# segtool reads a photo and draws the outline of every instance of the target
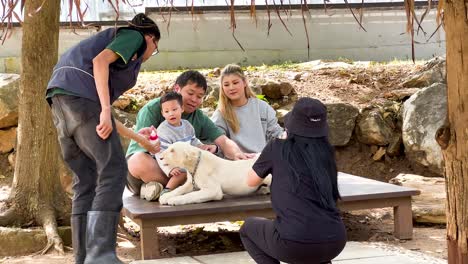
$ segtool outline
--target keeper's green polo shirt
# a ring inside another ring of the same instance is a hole
[[[113,51],[119,56],[118,60],[122,60],[126,64],[135,56],[138,50],[142,45],[144,40],[143,35],[139,32],[135,30],[127,29],[120,29],[117,34],[115,38],[111,43],[106,46],[106,49],[109,49]],[[57,94],[61,94],[72,95],[76,96],[76,94],[58,87],[48,90],[45,98],[50,98]]]

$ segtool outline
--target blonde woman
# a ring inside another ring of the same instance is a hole
[[[220,80],[220,89],[218,107],[212,117],[212,121],[220,128],[224,130],[226,136],[238,144],[242,151],[249,153],[260,153],[266,145],[271,139],[283,136],[284,129],[278,125],[276,113],[269,104],[257,98],[248,85],[248,83],[243,71],[240,66],[233,64],[229,64],[222,69]]]

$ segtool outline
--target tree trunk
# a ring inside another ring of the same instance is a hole
[[[60,0],[27,0],[25,5],[22,44],[22,56],[21,63],[22,69],[19,99],[19,118],[17,152],[13,186],[10,197],[11,205],[8,211],[0,217],[0,225],[13,224],[22,225],[31,223],[43,226],[48,239],[47,251],[53,245],[58,251],[63,252],[62,241],[57,232],[57,220],[61,217],[66,221],[70,206],[70,200],[62,189],[59,178],[59,151],[57,138],[49,107],[45,99],[45,90],[58,56],[58,44]],[[39,12],[35,11],[43,4]]]
[[[447,226],[448,260],[449,264],[468,264],[468,240],[467,236],[468,228],[468,111],[468,0],[445,0],[444,5],[444,20],[446,36],[447,66],[448,123],[447,134],[446,140],[448,144],[443,153],[445,161],[446,186],[447,194]]]

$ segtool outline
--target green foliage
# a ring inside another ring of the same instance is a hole
[[[255,96],[257,97],[257,98],[266,102],[269,103],[269,102],[266,97],[265,95],[261,94]]]
[[[354,60],[347,58],[343,57],[339,57],[337,61],[345,62],[346,63],[350,64],[354,64]]]
[[[278,64],[272,65],[262,65],[268,70],[274,70],[291,69],[297,69],[298,67],[298,66],[297,62],[288,61],[284,61],[284,62]]]
[[[372,66],[376,66],[393,65],[410,64],[422,64],[426,61],[424,60],[417,60],[413,63],[413,61],[409,59],[402,59],[394,58],[393,60],[387,61],[370,61],[370,65]]]
[[[124,110],[124,111],[132,113],[135,113],[139,111],[139,105],[137,100],[133,98],[130,99],[130,103]]]

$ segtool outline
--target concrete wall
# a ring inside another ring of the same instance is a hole
[[[364,10],[362,22],[367,32],[362,31],[348,9],[329,9],[326,14],[324,9],[311,10],[306,19],[310,45],[310,54],[308,58],[306,35],[300,10],[292,11],[291,16],[282,16],[292,35],[287,32],[274,12],[270,13],[272,26],[268,36],[267,33],[268,15],[266,11],[257,10],[257,25],[248,12],[236,12],[236,27],[235,35],[246,51],[242,51],[232,36],[228,14],[220,11],[206,11],[192,16],[186,13],[172,13],[169,31],[167,29],[168,14],[163,17],[158,13],[149,13],[149,16],[156,20],[162,31],[162,37],[160,43],[160,54],[150,59],[143,68],[147,70],[210,67],[219,67],[232,62],[252,65],[281,63],[287,61],[304,61],[318,59],[332,59],[345,58],[353,60],[363,60],[386,61],[395,59],[411,59],[410,35],[406,33],[406,15],[403,9],[372,8]],[[436,30],[435,9],[426,16],[422,25],[426,35],[420,31],[415,37],[415,47],[416,59],[427,59],[437,55],[445,55],[445,34],[442,28],[427,42],[427,38]],[[18,27],[15,33],[0,49],[0,72],[11,71],[10,67],[17,65],[14,58],[20,57],[21,31]],[[60,35],[60,53],[81,40],[95,33],[97,29],[79,30],[76,34],[67,29],[62,29]],[[422,9],[416,12],[420,16]]]

